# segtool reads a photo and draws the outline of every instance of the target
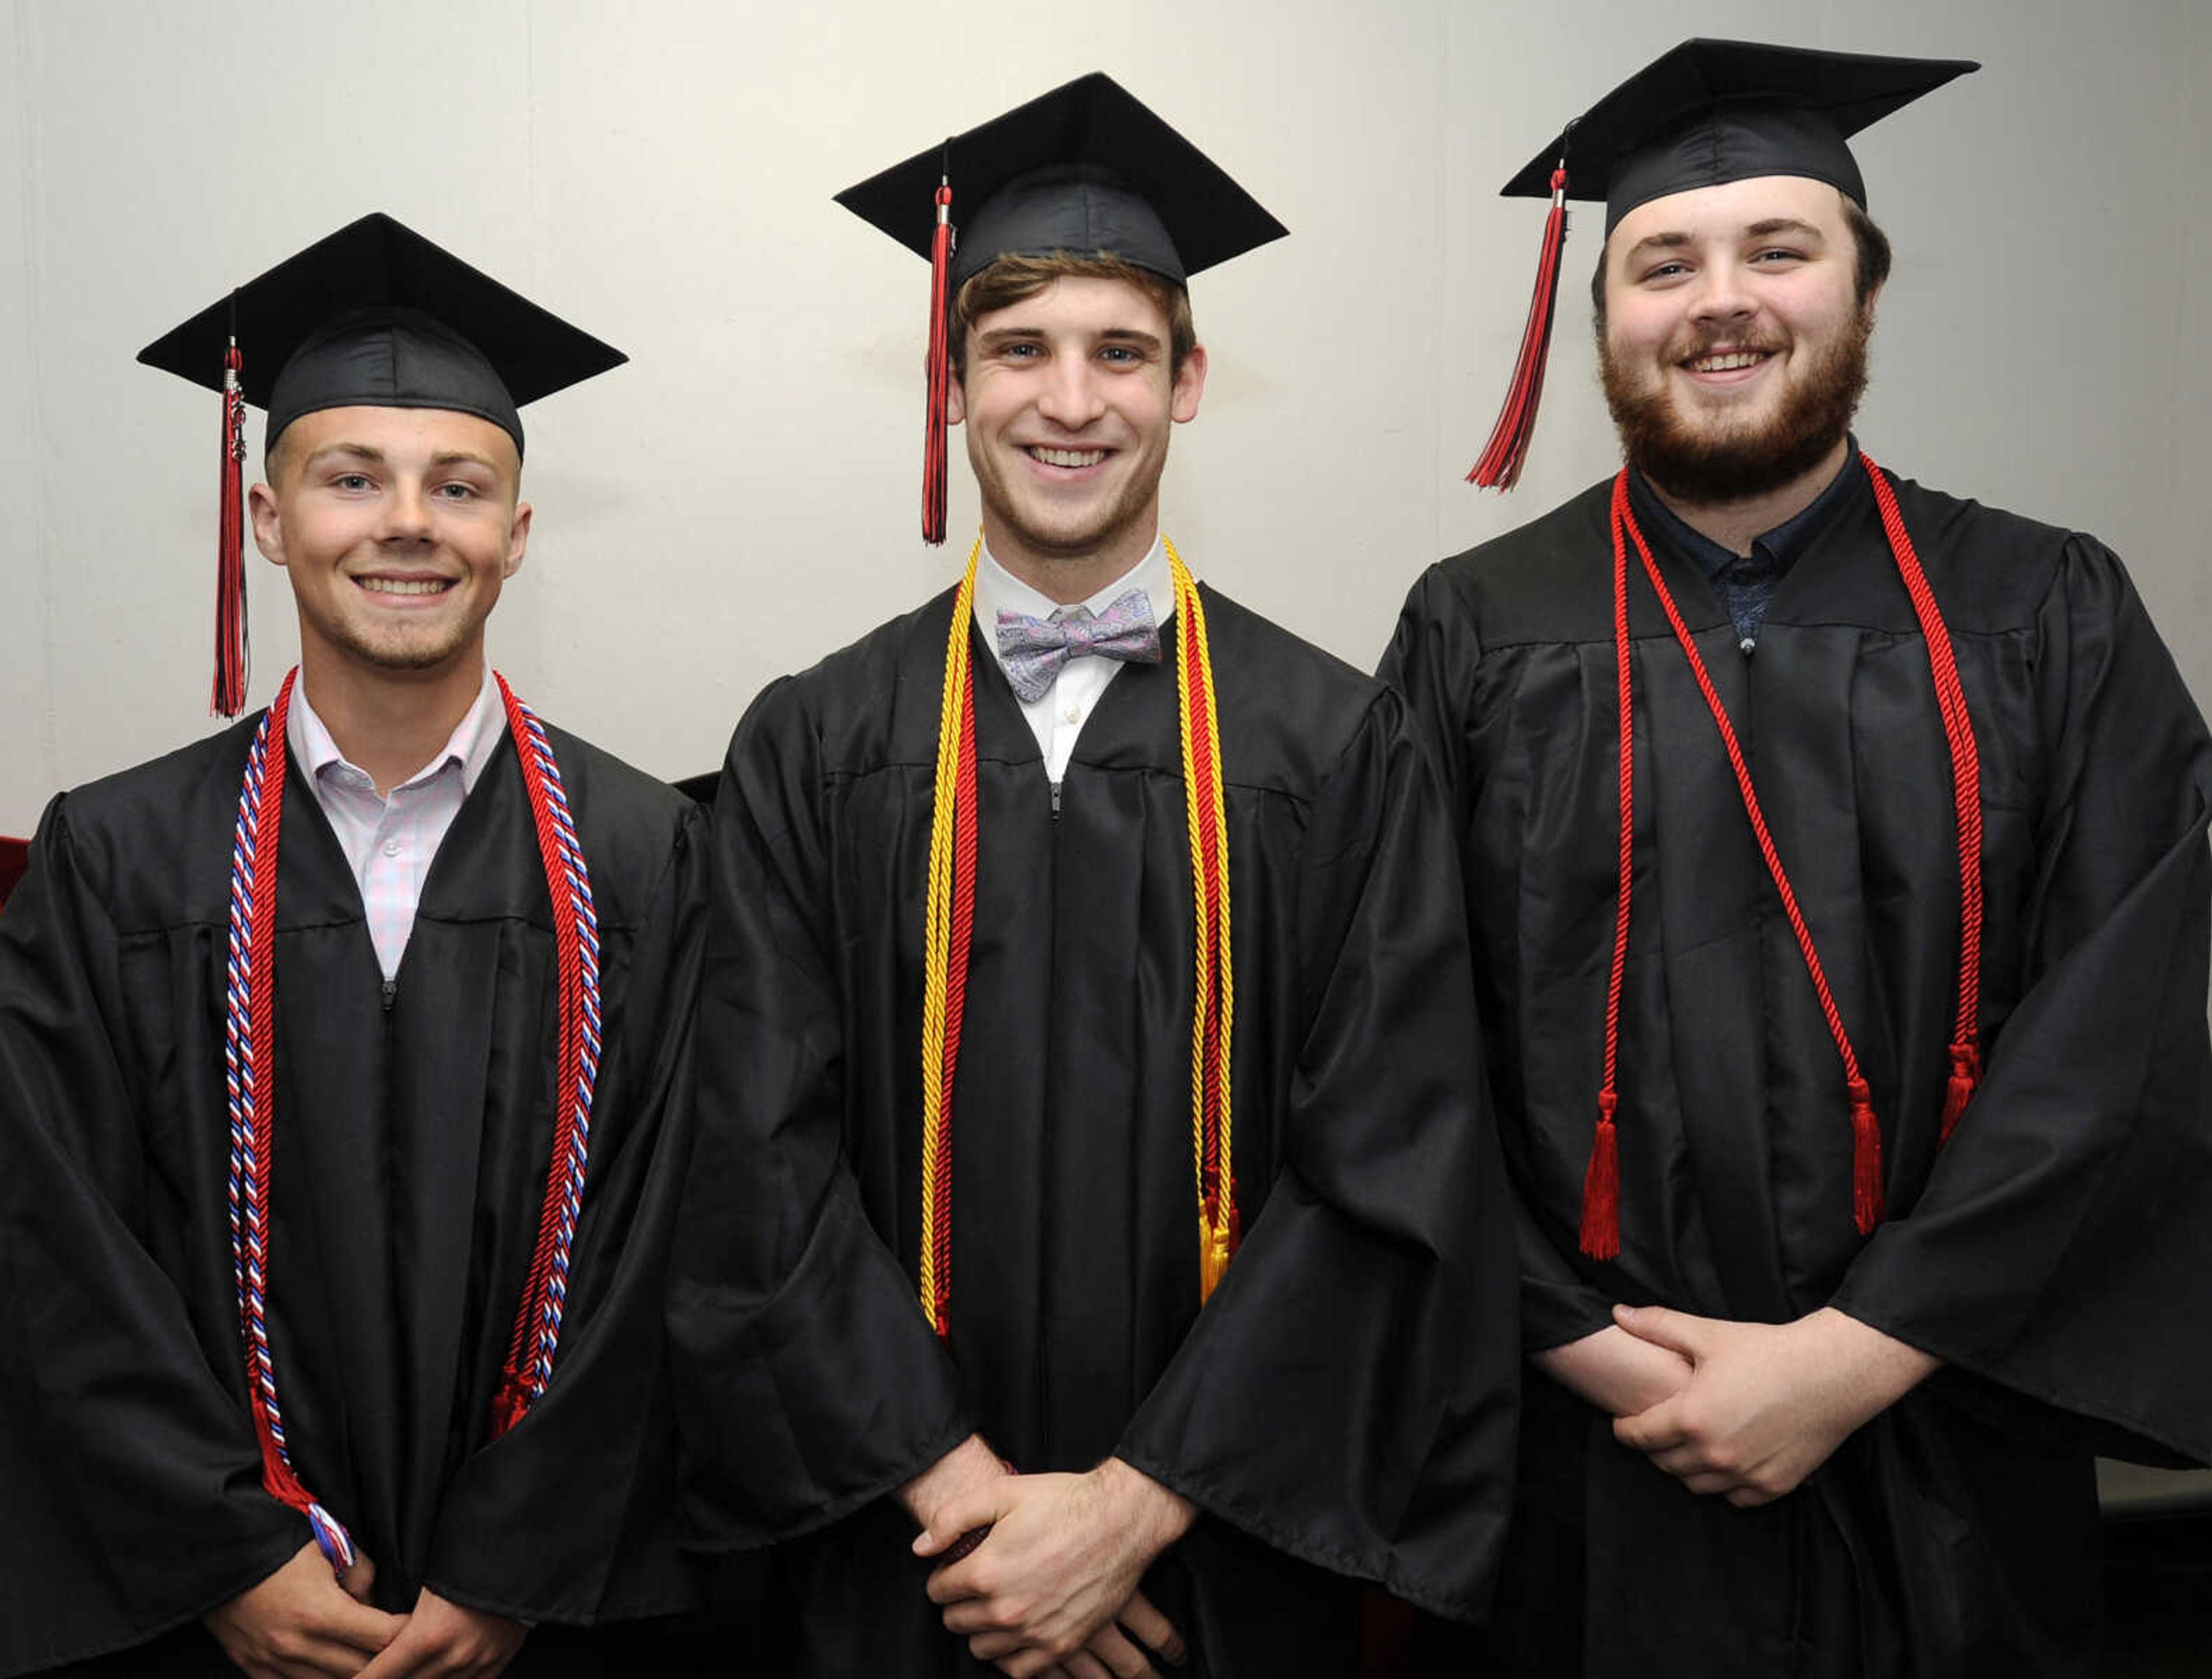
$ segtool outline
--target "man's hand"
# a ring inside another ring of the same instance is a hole
[[[528,1630],[520,1622],[453,1603],[424,1588],[398,1636],[359,1674],[361,1679],[489,1679],[501,1672],[520,1649]]]
[[[1722,1493],[1738,1507],[1765,1504],[1796,1488],[1853,1432],[1893,1403],[1940,1366],[1940,1361],[1831,1307],[1789,1323],[1772,1325],[1705,1318],[1658,1307],[1615,1308],[1616,1320],[1630,1335],[1689,1360],[1693,1374],[1679,1394],[1613,1425],[1616,1437],[1700,1494]]]
[[[926,1530],[933,1530],[938,1511],[949,1501],[960,1500],[1009,1475],[1012,1472],[980,1436],[973,1433],[931,1467],[901,1487],[899,1496],[908,1513]]]
[[[1188,1528],[1195,1512],[1186,1500],[1115,1457],[1085,1475],[1014,1475],[945,1504],[914,1546],[917,1555],[939,1555],[970,1529],[988,1526],[990,1535],[971,1554],[940,1567],[930,1577],[928,1596],[946,1609],[944,1623],[953,1633],[969,1635],[969,1649],[980,1659],[994,1661],[1013,1679],[1030,1679],[1057,1666],[1073,1679],[1097,1679],[1098,1671],[1145,1675],[1150,1666],[1112,1624],[1121,1616],[1130,1632],[1176,1661],[1182,1653],[1173,1629],[1135,1590],[1147,1566]]]
[[[201,1620],[232,1662],[254,1679],[308,1679],[309,1675],[349,1679],[400,1635],[406,1621],[368,1607],[342,1586],[315,1543],[309,1542],[280,1568],[252,1588],[204,1613]],[[374,1566],[359,1562],[349,1575],[349,1585],[365,1597]]]
[[[1531,1355],[1538,1370],[1597,1408],[1618,1419],[1646,1411],[1678,1393],[1692,1378],[1690,1360],[1667,1347],[1638,1338],[1617,1325],[1608,1325],[1586,1337]]]
[[[1038,1679],[1162,1679],[1151,1658],[1156,1654],[1173,1667],[1181,1667],[1188,1658],[1182,1639],[1170,1620],[1138,1591],[1093,1633],[1084,1647],[1059,1664],[1042,1669]],[[1017,1652],[998,1662],[1002,1670],[1011,1671],[1023,1652]]]

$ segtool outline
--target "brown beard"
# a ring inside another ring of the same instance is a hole
[[[1786,485],[1819,465],[1844,437],[1866,386],[1872,313],[1862,307],[1834,343],[1785,393],[1781,410],[1771,423],[1760,427],[1702,430],[1684,423],[1664,385],[1646,387],[1632,381],[1611,355],[1601,320],[1598,345],[1603,389],[1629,465],[1672,496],[1697,504],[1753,497]],[[1671,345],[1665,359],[1675,363],[1698,356],[1705,346],[1694,341],[1679,353]]]

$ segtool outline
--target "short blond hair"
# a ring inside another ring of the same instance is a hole
[[[1176,374],[1197,341],[1188,293],[1183,286],[1159,274],[1103,252],[1086,256],[1060,250],[1047,255],[1004,254],[994,259],[963,283],[950,306],[949,352],[954,377],[963,378],[967,337],[977,319],[1034,297],[1063,277],[1120,280],[1134,286],[1158,303],[1170,323],[1170,376]]]

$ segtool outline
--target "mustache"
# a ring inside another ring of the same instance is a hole
[[[1789,348],[1787,340],[1771,334],[1746,335],[1741,329],[1710,325],[1688,329],[1668,340],[1662,358],[1674,364],[1721,352],[1779,354]]]

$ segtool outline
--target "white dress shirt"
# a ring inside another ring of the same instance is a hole
[[[385,980],[395,978],[415,920],[423,880],[446,834],[507,729],[505,709],[488,666],[478,696],[439,754],[386,797],[379,795],[371,776],[346,760],[307,699],[304,685],[295,689],[286,731],[292,757],[307,775],[316,799],[347,857],[360,891],[374,946]]]
[[[1062,778],[1081,728],[1121,667],[1121,661],[1096,654],[1067,659],[1042,697],[1020,706],[1044,757],[1048,779],[1056,786]],[[998,657],[997,615],[1001,610],[1047,619],[1065,607],[1010,574],[991,556],[987,544],[978,563],[973,606],[975,621],[994,658]],[[1173,581],[1163,540],[1158,537],[1137,565],[1079,605],[1098,615],[1130,588],[1140,589],[1147,597],[1156,624],[1166,626],[1173,616],[1175,601]]]

